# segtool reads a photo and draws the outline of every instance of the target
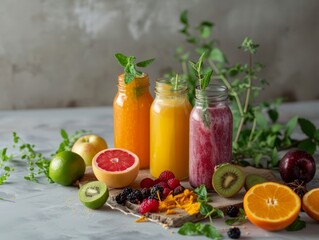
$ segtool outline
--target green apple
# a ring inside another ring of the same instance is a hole
[[[76,153],[78,154],[84,159],[86,166],[91,166],[92,164],[92,160],[95,155],[102,150],[107,149],[108,147],[106,142],[103,138],[99,136],[94,134],[89,134],[91,135],[86,135],[79,138],[73,145],[71,151]]]

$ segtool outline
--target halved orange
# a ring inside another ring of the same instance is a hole
[[[303,197],[302,201],[302,205],[304,210],[310,217],[319,222],[319,188],[315,188],[306,193]]]
[[[278,183],[272,182],[267,182],[255,185],[245,194],[244,199],[244,209],[247,216],[250,221],[257,226],[266,230],[275,231],[283,229],[290,225],[297,217],[300,211],[301,205],[301,201],[298,195],[292,190],[288,187],[284,185]]]

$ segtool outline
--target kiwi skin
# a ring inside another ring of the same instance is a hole
[[[93,209],[97,209],[102,207],[106,202],[109,196],[109,194],[108,187],[103,183],[99,181],[95,181],[87,183],[85,185],[81,186],[81,187],[78,193],[78,196],[81,202],[87,207]]]
[[[247,191],[252,187],[257,184],[263,183],[268,181],[267,180],[265,177],[255,174],[248,174],[246,177],[246,178],[244,186],[245,190]]]
[[[214,188],[214,189],[220,196],[228,198],[232,197],[238,193],[242,188],[245,182],[245,176],[242,170],[234,164],[233,164],[228,163],[217,166],[217,167],[214,172],[212,179],[212,184]],[[228,189],[225,188],[228,187]]]

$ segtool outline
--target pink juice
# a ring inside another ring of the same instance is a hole
[[[189,180],[192,187],[198,187],[203,184],[205,185],[207,189],[213,189],[212,182],[212,176],[216,165],[223,163],[230,162],[232,157],[232,114],[225,100],[209,105],[206,110],[206,118],[201,106],[196,105],[193,109],[190,116],[190,143],[189,176]]]

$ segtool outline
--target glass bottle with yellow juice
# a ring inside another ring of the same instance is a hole
[[[187,98],[187,85],[185,81],[176,85],[172,84],[170,80],[164,79],[160,79],[156,81],[156,88],[155,90],[156,96],[151,106],[150,115],[150,171],[151,175],[157,178],[163,170],[169,170],[173,172],[178,179],[184,179],[188,177],[189,151],[189,118],[191,110],[191,106]]]

